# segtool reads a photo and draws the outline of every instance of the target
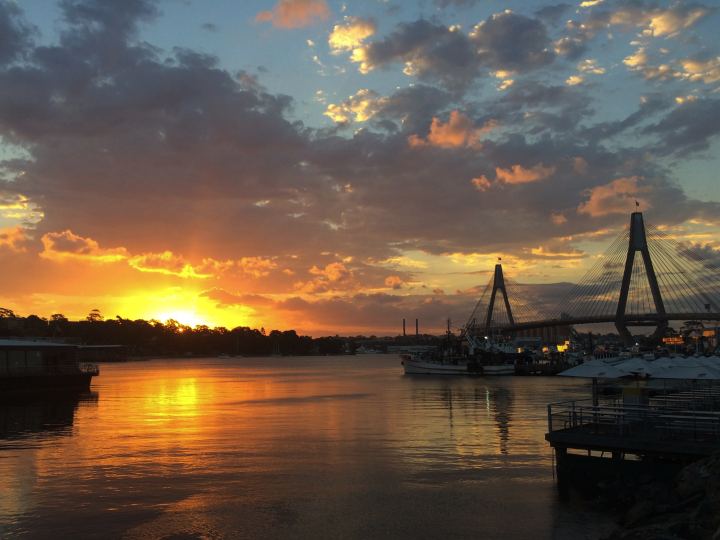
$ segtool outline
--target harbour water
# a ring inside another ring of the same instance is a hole
[[[417,538],[589,539],[603,537],[613,525],[610,518],[583,501],[561,501],[554,486],[551,451],[544,439],[547,402],[585,396],[588,390],[581,380],[537,377],[469,378],[404,376],[397,356],[366,355],[338,357],[180,359],[103,365],[90,395],[71,401],[0,403],[0,538],[177,539],[258,538]]]

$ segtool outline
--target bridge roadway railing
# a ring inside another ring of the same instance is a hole
[[[685,404],[679,407],[652,405],[626,405],[618,400],[609,400],[594,406],[591,400],[574,400],[549,404],[547,408],[549,434],[562,431],[582,433],[596,436],[630,438],[636,437],[715,442],[720,443],[720,410],[693,410]]]
[[[554,318],[542,320],[523,322],[517,322],[513,324],[501,325],[496,328],[500,330],[515,331],[559,326],[604,323],[614,323],[617,319],[616,314],[609,314],[600,316],[574,316],[563,318]],[[656,313],[647,313],[643,314],[627,314],[622,318],[626,323],[643,322],[669,321],[674,320],[678,321],[695,320],[720,321],[720,313],[667,313],[663,316]]]

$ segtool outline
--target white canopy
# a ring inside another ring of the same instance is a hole
[[[679,358],[661,358],[654,361],[650,361],[639,358],[630,358],[619,361],[615,359],[607,360],[591,360],[559,373],[560,376],[588,378],[606,378],[611,379],[627,377],[645,377],[657,379],[706,380],[720,380],[720,358],[706,357],[695,357]]]
[[[590,360],[562,372],[557,375],[561,376],[587,378],[618,378],[630,376],[630,374],[619,369],[612,365],[600,360]]]

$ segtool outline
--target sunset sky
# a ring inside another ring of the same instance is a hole
[[[713,2],[477,0],[374,0],[339,2],[332,0],[0,0],[0,305],[24,315],[83,317],[95,307],[107,317],[175,319],[187,324],[289,328],[313,335],[400,332],[401,318],[420,318],[422,331],[441,330],[447,317],[462,325],[500,256],[507,274],[522,283],[576,282],[626,225],[637,199],[648,222],[720,258],[720,4]]]

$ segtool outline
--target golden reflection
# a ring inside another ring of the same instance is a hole
[[[145,409],[150,413],[145,418],[145,422],[153,422],[166,421],[181,416],[186,418],[198,416],[198,396],[197,379],[193,377],[181,379],[170,383],[165,382],[161,387],[160,391],[156,393],[150,393],[145,399],[146,404]]]

